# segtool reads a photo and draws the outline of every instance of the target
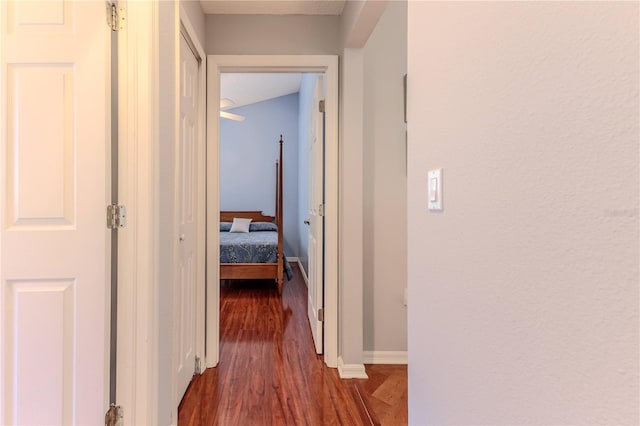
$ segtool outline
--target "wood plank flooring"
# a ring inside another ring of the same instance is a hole
[[[340,380],[336,369],[326,368],[321,356],[316,355],[307,318],[307,290],[296,264],[294,268],[294,279],[285,283],[282,298],[278,297],[275,283],[271,281],[249,280],[233,280],[221,287],[220,338],[220,362],[218,367],[206,370],[201,376],[195,376],[179,407],[178,425],[407,425],[407,366],[367,366],[368,380]]]

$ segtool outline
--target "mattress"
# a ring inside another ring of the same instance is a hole
[[[272,223],[260,222],[250,224],[250,232],[228,232],[231,226],[231,223],[220,223],[220,263],[277,263],[278,235],[276,225]]]

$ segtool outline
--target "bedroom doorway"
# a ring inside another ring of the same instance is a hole
[[[220,279],[227,285],[230,278],[251,278],[278,279],[278,291],[282,291],[282,269],[290,277],[296,263],[308,289],[307,310],[305,308],[316,353],[323,354],[323,322],[321,318],[323,306],[323,239],[324,221],[322,215],[324,200],[324,114],[322,106],[324,99],[324,73],[220,73],[220,140],[219,144],[220,218],[225,231],[220,233]],[[249,234],[226,232],[234,218],[252,218]],[[268,232],[257,220],[277,223],[278,232]],[[276,261],[282,257],[282,250],[288,262],[283,265]],[[284,176],[281,185],[279,177],[280,167]],[[273,162],[275,158],[276,172],[274,177]]]
[[[337,56],[221,56],[208,56],[207,96],[208,114],[207,188],[207,211],[214,214],[207,214],[207,338],[206,367],[215,367],[219,361],[220,269],[220,216],[218,212],[225,209],[221,201],[221,195],[230,188],[222,188],[220,179],[225,167],[220,161],[226,149],[220,140],[222,121],[227,119],[241,124],[243,108],[229,108],[237,100],[224,97],[221,81],[231,74],[246,73],[253,74],[294,73],[306,75],[312,81],[310,93],[316,96],[318,80],[327,85],[324,105],[325,113],[319,118],[320,104],[317,98],[316,113],[312,115],[312,108],[306,109],[306,116],[316,121],[305,130],[305,143],[301,140],[302,131],[293,138],[284,137],[285,147],[288,140],[298,139],[298,153],[313,154],[317,162],[314,169],[319,173],[325,171],[325,185],[321,185],[322,179],[308,177],[302,185],[313,189],[313,195],[304,200],[304,211],[298,209],[293,222],[288,225],[307,238],[311,235],[319,241],[313,253],[315,259],[306,261],[303,269],[308,278],[313,273],[314,290],[309,310],[310,323],[316,342],[316,349],[319,353],[324,351],[324,361],[330,367],[337,367],[337,138]],[[326,137],[318,135],[318,125],[326,124]],[[306,137],[312,135],[316,144],[308,144]],[[297,179],[290,180],[285,177],[284,182],[291,181],[295,186],[299,183]],[[327,255],[322,251],[323,239]],[[219,118],[229,114],[234,118]],[[322,333],[323,328],[327,333],[323,340]],[[313,255],[310,247],[307,256]],[[295,256],[295,261],[299,261],[300,256]],[[270,134],[262,138],[269,140]],[[245,150],[245,155],[253,155]],[[286,198],[286,186],[283,190]],[[310,284],[309,293],[313,292]]]

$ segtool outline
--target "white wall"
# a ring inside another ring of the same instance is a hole
[[[364,317],[364,351],[407,351],[407,313],[403,301],[403,291],[406,286],[406,246],[407,242],[406,219],[406,152],[405,145],[406,125],[404,121],[403,77],[406,73],[407,62],[407,3],[403,1],[391,1],[364,47],[364,231],[363,279]]]
[[[340,21],[338,16],[315,16],[293,15],[284,16],[272,15],[206,15],[206,47],[207,54],[338,54],[339,25]]]
[[[638,2],[409,2],[408,17],[409,132],[408,237],[409,323],[409,424],[638,424],[639,239],[638,129],[639,53]],[[444,167],[444,212],[427,212],[427,170]]]

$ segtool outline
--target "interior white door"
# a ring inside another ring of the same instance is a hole
[[[197,165],[196,161],[197,149],[198,94],[198,60],[183,35],[181,39],[180,58],[180,131],[177,168],[178,176],[177,199],[179,227],[178,274],[175,291],[176,313],[176,336],[174,336],[178,353],[178,382],[176,407],[183,396],[193,376],[195,367],[196,317],[196,305],[197,259],[196,255],[197,241],[197,205],[199,201],[197,195]]]
[[[309,266],[308,285],[308,315],[317,354],[321,354],[323,350],[323,323],[319,315],[320,310],[323,309],[323,234],[324,222],[320,210],[324,197],[324,168],[323,164],[324,148],[324,113],[320,112],[319,104],[323,97],[323,76],[317,76],[312,106],[310,110],[309,159],[309,189],[308,198],[309,202],[308,245]]]
[[[105,18],[105,3],[100,1],[9,1],[0,3],[0,50],[3,54],[0,70],[0,228],[0,331],[0,380],[1,386],[0,423],[17,425],[36,424],[99,424],[104,421],[108,400],[108,303],[110,231],[106,228],[105,211],[109,198],[108,164],[109,136],[109,31]]]

